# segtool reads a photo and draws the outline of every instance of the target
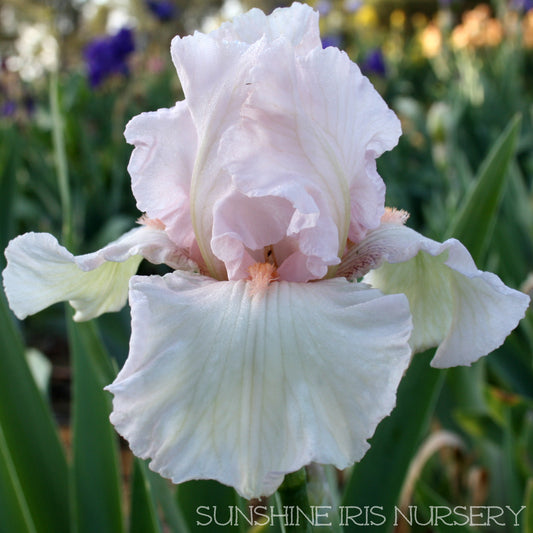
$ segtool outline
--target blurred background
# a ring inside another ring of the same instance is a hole
[[[343,48],[369,78],[402,121],[403,135],[397,148],[379,158],[378,168],[387,185],[387,204],[411,212],[410,226],[439,241],[452,234],[466,241],[480,268],[496,272],[509,285],[531,293],[533,264],[533,0],[456,1],[452,0],[322,0],[312,4],[319,12],[323,45]],[[81,253],[97,250],[133,226],[138,216],[126,169],[131,148],[124,142],[123,131],[129,119],[140,112],[171,106],[183,97],[169,53],[170,38],[200,30],[206,32],[254,6],[268,12],[285,4],[271,1],[211,0],[3,0],[0,4],[0,245],[27,231],[47,231],[69,242],[70,250]],[[413,375],[399,397],[400,413],[381,434],[376,434],[375,455],[362,464],[359,476],[373,495],[370,479],[393,474],[381,464],[390,451],[379,444],[416,418],[408,450],[398,451],[397,486],[390,484],[393,504],[402,496],[418,504],[514,505],[515,510],[528,501],[533,514],[533,323],[529,316],[501,349],[467,371]],[[75,464],[80,513],[101,513],[82,506],[92,498],[83,492],[92,483],[95,502],[101,486],[93,473],[106,462],[96,455],[110,400],[74,387],[74,374],[88,369],[73,370],[73,351],[110,354],[111,367],[91,357],[97,388],[109,382],[128,354],[129,310],[99,317],[94,330],[67,331],[64,308],[59,304],[20,323],[6,312],[0,343],[14,359],[2,358],[0,370],[0,456],[13,461],[18,475],[6,474],[6,487],[20,483],[37,531],[67,531],[66,525],[34,510],[23,464],[39,467],[48,456],[17,455],[16,448],[57,426],[61,436],[58,469]],[[156,511],[150,531],[194,531],[194,516],[177,518],[165,492],[144,468],[136,472],[150,487],[142,504]],[[22,418],[37,400],[21,384],[26,374],[18,374],[17,349],[25,354],[53,425],[29,427],[19,434],[5,406],[19,403]],[[119,510],[102,511],[102,525],[86,531],[119,531],[136,520],[118,517],[136,506],[125,502],[137,485],[125,491],[121,480],[115,494]],[[335,474],[334,492],[338,501],[358,505],[362,485],[347,473]],[[110,464],[119,464],[115,478],[130,481],[131,459],[123,447],[122,464],[109,455]],[[181,498],[190,503],[192,495],[217,493],[213,485],[200,484],[183,490]],[[91,409],[84,402],[103,402],[99,421],[83,418]],[[95,432],[96,444],[72,450],[77,431],[79,442]],[[0,501],[0,531],[20,531],[4,527],[7,514]],[[520,531],[533,531],[533,517],[521,523]],[[419,456],[430,438],[431,459]],[[95,471],[86,473],[76,462],[94,465]],[[112,430],[105,428],[106,440],[117,443]],[[508,531],[494,523],[483,531]],[[414,525],[413,531],[445,530]],[[142,265],[143,272],[158,272],[157,267]],[[419,469],[407,476],[408,466],[414,462]],[[77,414],[78,428],[72,429],[73,412]],[[419,418],[409,415],[409,408],[421,413]],[[0,498],[2,494],[2,464],[0,460]]]

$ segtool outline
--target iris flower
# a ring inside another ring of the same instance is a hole
[[[385,186],[376,169],[376,157],[395,146],[401,133],[399,120],[348,56],[334,47],[321,48],[317,13],[307,6],[297,3],[267,15],[255,8],[211,33],[174,38],[170,49],[186,97],[172,107],[138,115],[128,123],[124,136],[134,147],[128,169],[143,224],[96,253],[74,257],[50,235],[30,233],[13,239],[6,250],[5,288],[12,309],[20,319],[64,299],[76,309],[75,320],[87,320],[131,303],[132,333],[128,359],[109,389],[114,396],[111,420],[137,456],[151,459],[151,468],[176,483],[192,479],[216,479],[248,498],[274,493],[285,475],[313,461],[345,468],[363,457],[378,423],[394,409],[397,386],[414,352],[437,345],[434,366],[467,365],[499,346],[525,313],[529,297],[504,285],[496,275],[479,271],[465,248],[456,240],[437,243],[406,227],[406,213],[384,207]],[[174,268],[164,276],[134,276],[142,258]]]
[[[146,4],[149,10],[162,22],[166,22],[172,20],[176,13],[176,7],[174,3],[168,0],[157,1],[155,0],[147,0]]]
[[[96,87],[113,74],[119,74],[128,75],[129,69],[127,62],[128,57],[135,49],[133,31],[128,28],[122,28],[118,33],[112,36],[108,36],[95,39],[88,44],[84,51],[90,85]]]

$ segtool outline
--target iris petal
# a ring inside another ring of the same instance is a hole
[[[495,274],[478,270],[468,251],[458,240],[452,239],[439,243],[425,237],[405,226],[393,224],[383,224],[380,228],[370,233],[364,241],[350,252],[352,265],[358,276],[373,268],[363,280],[387,294],[402,292],[408,296],[413,319],[414,328],[410,343],[415,352],[438,345],[431,365],[440,368],[461,365],[468,365],[499,347],[525,314],[529,301],[529,296],[506,286]],[[341,275],[346,265],[342,265],[339,271]]]
[[[132,337],[129,357],[114,383],[107,388],[114,394],[112,421],[137,456],[152,459],[151,468],[177,483],[191,479],[214,479],[231,486],[246,498],[270,494],[280,485],[284,475],[314,461],[344,468],[361,458],[379,421],[390,413],[394,405],[396,389],[410,358],[409,338],[411,326],[407,301],[403,295],[384,296],[378,291],[340,279],[309,283],[272,282],[265,290],[254,292],[247,281],[214,282],[211,278],[177,272],[162,277],[131,279]]]
[[[146,213],[150,218],[159,220],[163,223],[170,238],[183,249],[191,250],[195,240],[190,216],[189,201],[189,193],[197,145],[196,132],[186,102],[179,102],[172,108],[143,113],[133,118],[126,127],[125,134],[127,142],[135,146],[130,159],[128,170],[132,178],[132,188],[139,210]]]
[[[253,199],[275,197],[285,200],[291,208],[290,216],[299,222],[286,227],[285,233],[294,237],[298,244],[298,253],[304,258],[292,263],[302,266],[303,277],[298,279],[279,263],[282,278],[300,282],[325,277],[329,267],[337,264],[347,238],[358,242],[368,230],[378,227],[384,210],[385,186],[375,168],[375,158],[395,145],[400,133],[399,121],[354,63],[339,50],[317,48],[302,56],[296,54],[288,41],[281,38],[270,45],[250,72],[250,93],[242,108],[240,120],[223,135],[219,155],[232,176],[232,182],[238,193],[233,190],[227,191],[227,197],[215,206],[215,217],[213,246],[230,234],[235,242],[238,233],[236,221],[254,218],[254,211],[243,201],[239,209],[235,207],[236,194]],[[242,253],[234,246],[234,258],[223,258],[226,263],[237,263]],[[216,233],[222,227],[227,233]]]
[[[76,311],[74,321],[85,321],[104,313],[121,309],[127,301],[129,279],[136,271],[143,257],[154,263],[165,263],[175,268],[194,268],[193,264],[183,257],[163,231],[147,227],[135,228],[97,252],[75,257],[51,235],[44,233],[27,233],[12,240],[5,251],[8,264],[3,273],[4,286],[10,306],[17,316],[22,319],[60,301],[68,301]]]
[[[251,44],[259,40],[265,35],[270,43],[281,36],[288,38],[299,54],[303,54],[321,45],[318,22],[318,13],[308,5],[295,2],[288,8],[277,8],[268,16],[256,8],[249,11],[229,22],[224,23],[210,35],[219,40],[234,41],[239,41]]]

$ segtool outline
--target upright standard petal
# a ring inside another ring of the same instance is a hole
[[[402,225],[385,223],[380,228],[370,233],[360,245],[353,248],[343,262],[350,262],[355,276],[360,276],[373,269],[364,277],[364,281],[386,293],[405,293],[409,299],[414,327],[410,343],[415,352],[438,345],[431,365],[440,368],[460,365],[468,365],[499,347],[524,316],[529,303],[529,296],[508,287],[494,274],[478,270],[467,249],[458,240],[450,239],[441,244],[429,239]],[[338,271],[343,274],[344,264]]]
[[[194,268],[193,264],[187,261],[163,231],[148,227],[140,227],[132,230],[97,252],[75,257],[51,235],[44,233],[28,233],[11,240],[5,252],[8,264],[3,273],[5,291],[11,308],[18,318],[22,319],[60,301],[68,301],[76,311],[74,321],[86,321],[108,311],[117,311],[126,304],[129,279],[134,275],[143,257],[156,264],[165,263],[175,268]]]
[[[258,48],[265,46],[263,41],[249,45],[241,42],[227,41],[220,42],[208,35],[195,32],[195,36],[177,37],[172,40],[172,56],[177,69],[198,138],[198,144],[190,186],[190,207],[192,224],[197,242],[208,272],[215,278],[225,279],[226,275],[224,264],[212,252],[210,246],[213,220],[212,211],[213,205],[218,198],[224,195],[231,186],[229,175],[223,171],[217,158],[220,139],[225,130],[238,119],[240,108],[249,90],[246,84],[246,76],[257,58]]]
[[[220,41],[239,41],[251,44],[266,36],[269,43],[282,36],[288,39],[299,54],[304,55],[314,48],[321,47],[321,41],[319,32],[318,13],[308,5],[295,2],[289,8],[276,8],[268,17],[260,9],[255,8],[237,17],[230,22],[226,22],[210,34],[214,38]]]
[[[128,167],[132,180],[132,188],[139,210],[152,219],[158,219],[163,223],[170,238],[182,249],[189,250],[193,248],[195,239],[190,214],[190,188],[197,145],[197,135],[186,102],[179,102],[172,108],[143,113],[135,117],[127,124],[124,134],[127,142],[135,146]]]
[[[297,255],[308,261],[307,273],[303,279],[295,279],[288,271],[286,279],[282,261],[278,261],[280,275],[285,279],[303,281],[325,277],[329,267],[338,263],[347,239],[360,240],[368,230],[378,227],[384,208],[385,185],[375,170],[375,158],[395,145],[400,133],[399,121],[355,65],[345,54],[335,49],[314,49],[304,56],[296,55],[286,40],[279,38],[265,51],[251,72],[249,79],[251,90],[241,112],[241,120],[226,132],[222,140],[219,155],[232,175],[232,182],[237,191],[229,191],[225,200],[215,206],[213,245],[216,254],[217,240],[231,236],[235,241],[240,233],[235,224],[253,218],[255,210],[249,207],[260,198],[282,198],[290,209],[282,217],[287,220],[284,237],[290,237],[295,243],[289,263],[294,263]],[[249,202],[242,201],[238,211],[234,199],[237,194],[249,197]],[[243,249],[249,245],[243,235],[241,239],[241,251],[233,249],[246,259]],[[254,241],[260,241],[260,227]]]
[[[207,35],[199,33],[182,38],[177,37],[173,40],[171,49],[173,58],[199,139],[190,192],[192,221],[198,245],[210,275],[218,279],[227,278],[226,265],[211,250],[214,204],[232,188],[231,180],[219,155],[220,140],[226,130],[239,120],[241,109],[252,88],[250,79],[252,68],[265,62],[264,53],[279,39],[286,40],[291,49],[291,53],[302,55],[320,46],[317,15],[310,7],[295,3],[291,8],[279,9],[267,17],[258,10],[253,10]]]
[[[150,467],[176,483],[192,479],[216,479],[235,488],[246,499],[274,493],[285,475],[313,461],[345,468],[363,456],[378,422],[390,413],[395,403],[396,389],[410,358],[409,338],[411,325],[407,301],[404,295],[383,296],[380,292],[339,278],[306,284],[276,281],[256,292],[246,280],[218,282],[202,276],[176,272],[162,277],[131,279],[132,333],[130,355],[114,383],[108,387],[114,396],[111,420],[137,456],[152,459]]]

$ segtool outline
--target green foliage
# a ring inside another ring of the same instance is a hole
[[[0,338],[2,342],[2,354],[0,361],[0,492],[3,501],[11,505],[0,505],[0,531],[8,533],[17,531],[61,533],[69,531],[69,500],[67,464],[65,454],[61,446],[49,406],[38,389],[26,362],[22,341],[8,310],[3,292],[0,296]]]
[[[370,441],[371,447],[361,462],[355,466],[344,495],[343,505],[356,505],[362,507],[379,506],[386,520],[376,520],[376,525],[371,526],[373,530],[385,532],[391,529],[394,520],[395,506],[399,503],[399,498],[413,453],[419,445],[427,430],[444,375],[443,372],[430,368],[428,353],[416,355],[399,387],[396,407],[392,414],[379,425],[374,436]],[[361,527],[354,522],[346,526],[345,531],[356,531]]]
[[[76,324],[69,319],[68,324],[70,351],[72,358],[74,391],[73,404],[72,442],[73,448],[72,471],[73,490],[75,495],[73,510],[72,530],[78,533],[88,533],[96,530],[102,532],[119,533],[124,531],[123,518],[121,507],[121,492],[118,459],[118,438],[109,422],[109,415],[111,411],[111,400],[102,388],[112,379],[113,373],[109,368],[110,360],[102,346],[92,323]]]
[[[507,180],[509,164],[514,155],[519,130],[521,122],[519,117],[516,117],[498,139],[480,168],[471,189],[458,214],[452,219],[449,234],[459,239],[469,250],[478,265],[482,263],[484,252],[489,245]]]
[[[140,459],[135,459],[133,465],[133,470],[131,486],[131,500],[130,533],[156,533],[161,531],[157,517],[157,512],[154,500],[146,474],[146,466]]]

